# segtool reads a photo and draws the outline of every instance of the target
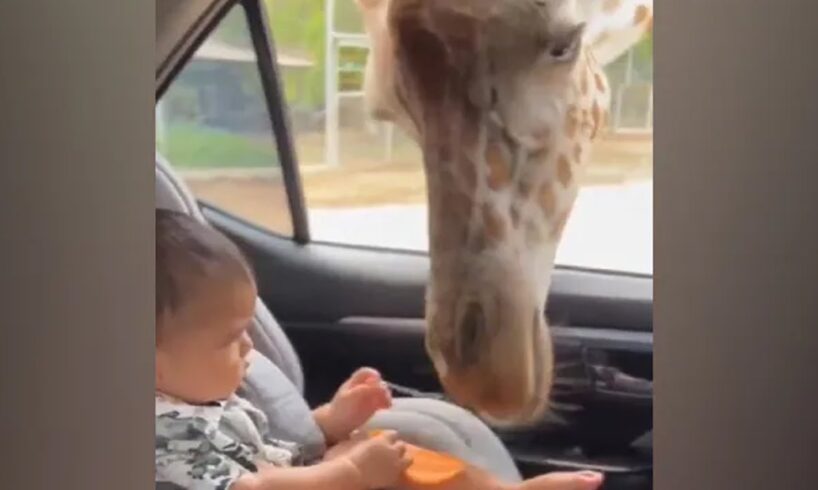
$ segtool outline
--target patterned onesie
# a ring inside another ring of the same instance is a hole
[[[227,490],[241,475],[257,472],[260,466],[270,465],[284,467],[303,464],[300,449],[297,444],[270,438],[265,415],[245,400],[235,395],[224,401],[203,405],[192,405],[164,395],[156,394],[156,407],[155,478],[158,489],[160,482],[170,487],[197,490]]]

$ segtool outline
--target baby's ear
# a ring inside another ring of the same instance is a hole
[[[571,63],[576,60],[580,52],[586,27],[586,23],[583,22],[571,28],[559,32],[555,32],[550,38],[546,46],[546,54],[548,58],[555,62],[566,63]]]

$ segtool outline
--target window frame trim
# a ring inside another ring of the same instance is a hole
[[[275,43],[271,33],[265,9],[260,0],[239,0],[244,10],[256,57],[256,65],[259,71],[272,131],[276,144],[292,226],[292,240],[301,245],[311,242],[306,203],[300,173],[300,169],[292,138],[291,126],[286,101],[283,95],[282,84],[278,69],[278,62],[275,49]]]
[[[234,8],[242,9],[256,59],[255,67],[258,71],[271,132],[279,161],[289,213],[292,236],[288,238],[302,245],[311,242],[306,206],[297,158],[292,139],[286,101],[283,97],[274,42],[270,33],[265,9],[260,0],[227,0],[210,4],[180,39],[169,55],[157,66],[157,82],[155,96],[155,105],[159,102],[182,70],[186,67],[196,51],[213,33]],[[193,196],[201,207],[203,203],[199,196]]]

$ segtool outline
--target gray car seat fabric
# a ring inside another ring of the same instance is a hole
[[[311,416],[311,411],[303,397],[303,371],[295,350],[281,328],[261,300],[257,299],[255,319],[251,334],[255,349],[250,359],[250,366],[240,393],[267,415],[274,436],[303,444],[309,453],[320,453],[324,448],[323,435]],[[378,413],[368,425],[384,429],[395,429],[408,441],[432,449],[450,452],[506,481],[519,481],[521,477],[508,452],[493,432],[474,415],[454,405],[430,399],[405,399],[397,398],[392,409]],[[201,211],[183,182],[175,174],[167,163],[157,153],[156,160],[156,207],[186,212],[204,221]]]
[[[301,393],[276,365],[254,349],[249,358],[250,367],[239,394],[264,412],[269,421],[270,436],[283,440],[296,441],[301,444],[306,458],[310,460],[323,454],[326,447],[323,435],[311,414],[311,410]]]
[[[505,448],[491,430],[475,416],[462,408],[452,404],[432,399],[398,398],[394,400],[392,409],[378,413],[366,425],[371,428],[398,428],[404,440],[422,447],[449,453],[491,473],[496,477],[510,483],[519,482],[521,478],[519,471]]]

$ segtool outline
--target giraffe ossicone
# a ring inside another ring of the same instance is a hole
[[[553,352],[544,313],[557,247],[572,208],[591,143],[605,125],[610,98],[606,77],[584,38],[589,25],[599,25],[587,12],[603,12],[602,8],[590,9],[584,0],[357,0],[370,42],[364,89],[368,111],[376,118],[393,122],[419,143],[427,185],[431,271],[426,304],[426,347],[444,388],[457,401],[495,423],[521,423],[537,419],[547,408],[553,373]]]

